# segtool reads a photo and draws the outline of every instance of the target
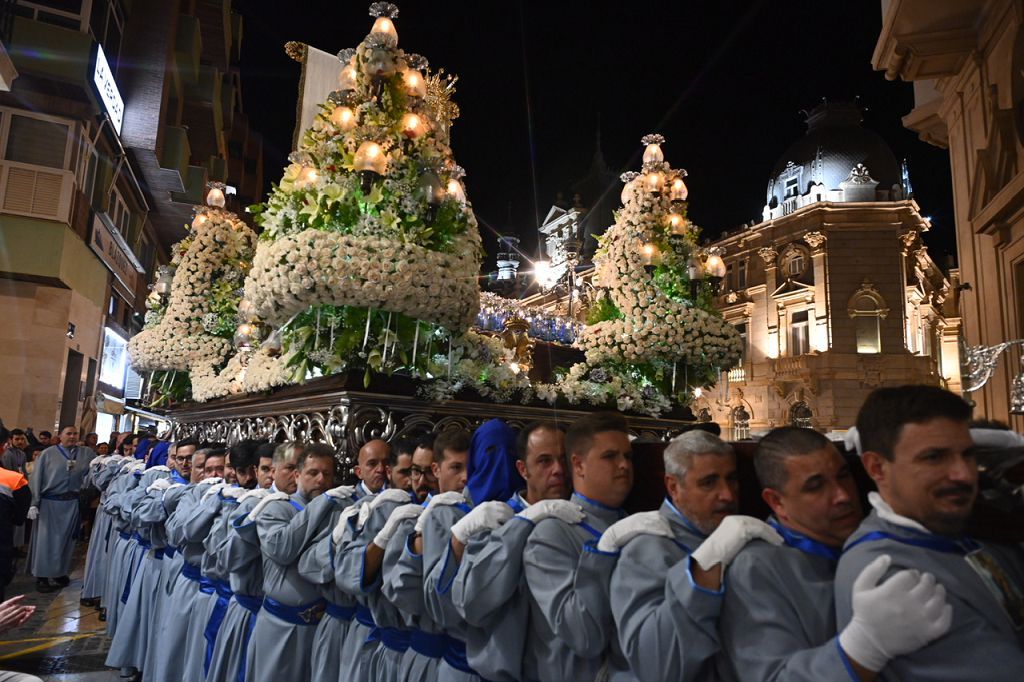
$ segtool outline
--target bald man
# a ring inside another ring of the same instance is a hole
[[[369,440],[359,451],[357,465],[354,469],[355,474],[361,482],[357,485],[355,495],[356,499],[368,495],[376,494],[387,487],[388,477],[388,462],[390,455],[390,447],[386,441],[379,439]]]

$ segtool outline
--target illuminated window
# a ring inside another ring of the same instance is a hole
[[[810,351],[809,336],[809,314],[807,310],[792,313],[790,325],[789,352],[790,356],[796,356],[808,353]]]
[[[889,311],[882,297],[869,280],[865,279],[859,290],[852,296],[848,304],[848,314],[854,321],[857,353],[870,354],[881,353],[881,320],[885,318]]]

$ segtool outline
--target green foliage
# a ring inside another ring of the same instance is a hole
[[[596,324],[603,321],[619,319],[623,319],[624,315],[615,305],[609,296],[605,295],[596,301],[587,311],[587,324]]]

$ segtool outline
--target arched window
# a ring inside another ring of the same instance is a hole
[[[889,311],[884,300],[869,280],[865,279],[858,291],[854,293],[848,304],[848,315],[854,320],[857,349],[857,353],[870,354],[876,354],[882,352],[881,335],[881,320],[885,319]]]
[[[803,401],[799,401],[791,406],[790,411],[790,424],[795,427],[808,428],[812,427],[813,414],[808,405]]]
[[[732,409],[731,416],[733,435],[733,440],[743,440],[749,438],[750,433],[749,430],[750,414],[742,404]]]

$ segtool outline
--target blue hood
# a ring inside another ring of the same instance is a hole
[[[500,419],[493,419],[486,422],[476,429],[471,439],[466,489],[473,504],[494,500],[505,501],[525,486],[516,468],[516,431]]]

